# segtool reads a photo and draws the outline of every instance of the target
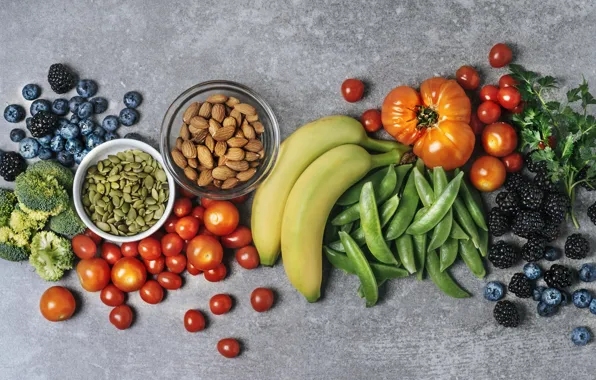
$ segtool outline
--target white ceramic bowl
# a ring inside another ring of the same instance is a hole
[[[149,236],[159,230],[172,211],[175,198],[175,181],[169,171],[165,170],[163,159],[159,152],[146,143],[132,139],[117,139],[101,144],[88,153],[78,167],[74,178],[73,191],[73,198],[78,215],[88,228],[104,239],[113,242],[120,243],[137,241]],[[95,226],[86,213],[83,206],[81,193],[84,181],[88,168],[94,165],[99,161],[107,158],[111,154],[132,149],[137,149],[149,154],[162,165],[167,176],[169,191],[169,198],[163,216],[148,230],[133,236],[116,236],[105,232]]]

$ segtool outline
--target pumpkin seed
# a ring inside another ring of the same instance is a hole
[[[96,226],[102,230],[102,231],[106,232],[110,232],[110,225],[104,222],[100,221],[99,220],[96,224]]]

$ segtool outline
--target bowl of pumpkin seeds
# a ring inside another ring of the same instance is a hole
[[[175,198],[175,183],[173,177],[164,169],[161,154],[149,145],[140,141],[131,139],[117,139],[102,144],[88,153],[79,166],[75,175],[73,190],[73,197],[76,209],[83,222],[94,232],[106,240],[118,243],[137,241],[154,234],[163,224],[172,210]]]

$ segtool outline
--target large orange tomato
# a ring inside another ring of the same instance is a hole
[[[422,83],[419,92],[410,87],[404,86],[397,87],[390,92],[385,99],[382,108],[382,122],[386,131],[403,144],[414,145],[413,151],[417,156],[421,157],[428,167],[442,166],[446,171],[462,166],[471,156],[475,142],[475,136],[469,125],[471,113],[471,105],[469,99],[459,84],[454,80],[448,80],[444,78],[436,77],[427,80]]]

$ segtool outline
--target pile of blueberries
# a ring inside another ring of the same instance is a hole
[[[36,84],[27,84],[22,90],[22,94],[25,100],[32,101],[29,110],[31,116],[26,118],[26,111],[22,106],[15,104],[8,105],[4,112],[4,118],[11,123],[18,123],[25,119],[27,127],[30,130],[32,117],[41,111],[50,112],[59,118],[56,128],[53,133],[39,138],[27,137],[24,129],[19,128],[11,129],[10,138],[13,142],[19,143],[19,154],[26,159],[38,158],[45,160],[56,158],[58,162],[67,167],[80,163],[88,152],[104,142],[119,138],[116,132],[120,125],[131,126],[137,123],[140,115],[136,109],[143,101],[141,94],[135,91],[127,92],[124,96],[123,101],[126,108],[122,109],[118,116],[112,115],[105,116],[101,123],[93,119],[95,115],[100,115],[108,109],[108,100],[103,97],[96,96],[99,87],[95,81],[88,79],[82,79],[77,82],[76,89],[77,95],[69,99],[63,98],[58,98],[52,101],[45,99],[39,99],[41,92],[41,87]]]

